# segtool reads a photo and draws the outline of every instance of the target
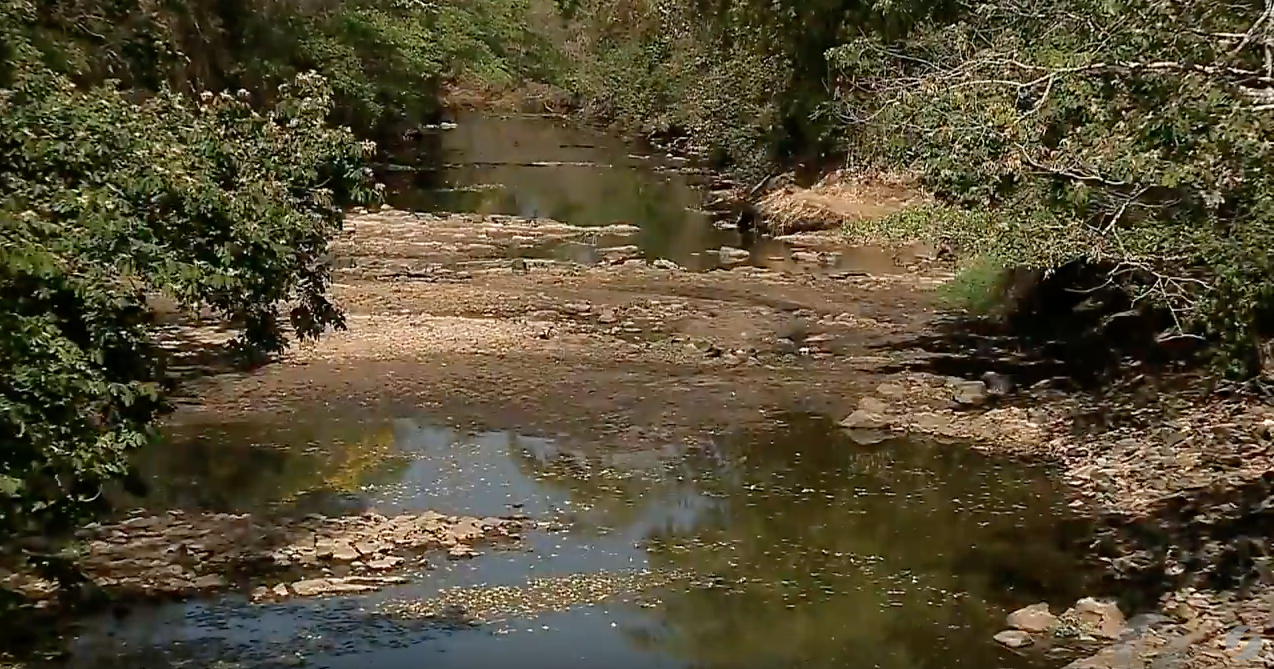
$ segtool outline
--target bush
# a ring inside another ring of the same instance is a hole
[[[1160,338],[1207,338],[1221,343],[1222,360],[1234,374],[1255,374],[1266,366],[1260,345],[1274,306],[1274,276],[1268,250],[1274,239],[1274,177],[1268,168],[1274,156],[1270,25],[1263,2],[1218,5],[1202,1],[1130,0],[1118,3],[1075,0],[1053,3],[994,0],[954,24],[929,23],[903,40],[856,38],[830,53],[839,70],[837,103],[830,109],[843,123],[846,149],[861,163],[915,171],[952,209],[931,212],[930,229],[945,236],[954,217],[963,237],[1004,264],[1049,272],[1078,264],[1100,270],[1099,282],[1120,287],[1132,302],[1161,312],[1171,323]]]
[[[188,308],[209,307],[244,328],[239,344],[252,351],[277,351],[287,344],[279,308],[290,303],[289,321],[298,337],[312,337],[342,324],[340,311],[325,297],[330,273],[324,261],[328,240],[342,225],[344,207],[375,195],[364,162],[372,146],[357,142],[350,131],[325,124],[332,107],[331,90],[321,77],[307,74],[280,88],[274,107],[258,112],[241,96],[204,94],[197,103],[166,90],[138,104],[131,93],[107,86],[84,89],[42,66],[39,50],[22,30],[30,8],[9,2],[0,44],[10,56],[0,74],[0,243],[0,444],[0,535],[53,531],[78,521],[101,500],[102,485],[127,471],[127,451],[146,442],[153,422],[166,406],[162,360],[154,347],[148,293],[166,293]]]

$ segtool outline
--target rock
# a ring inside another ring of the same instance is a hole
[[[306,597],[336,594],[350,594],[370,591],[378,589],[380,585],[368,582],[361,582],[352,578],[320,578],[298,581],[291,584],[291,589],[297,596]]]
[[[986,384],[980,381],[962,381],[956,385],[954,391],[954,400],[958,405],[965,406],[978,406],[984,404],[988,398],[988,394]]]
[[[641,254],[640,249],[634,245],[628,245],[624,246],[604,248],[599,251],[604,260],[609,264],[614,265],[618,265],[630,260],[639,258]]]
[[[907,393],[906,388],[899,384],[886,382],[879,385],[876,389],[876,393],[881,396],[892,399],[898,399],[904,397]]]
[[[750,258],[750,253],[745,250],[728,246],[722,246],[718,251],[720,262],[727,265],[745,262]]]
[[[795,251],[790,256],[797,262],[809,264],[821,264],[821,259],[818,253],[806,251]]]
[[[358,551],[348,543],[339,541],[335,542],[327,541],[329,542],[321,542],[316,546],[319,558],[325,558],[340,562],[352,562],[360,557]]]
[[[401,565],[404,561],[403,557],[395,556],[387,556],[385,557],[372,560],[367,563],[367,567],[373,570],[382,571],[392,569]]]
[[[680,265],[670,260],[662,258],[658,258],[652,263],[654,267],[665,270],[674,271],[679,271],[683,269]]]
[[[1010,377],[993,371],[986,371],[980,378],[990,396],[1004,396],[1012,392],[1014,385]]]
[[[1020,630],[1006,630],[994,635],[994,640],[1010,648],[1016,649],[1032,644],[1033,640],[1028,633]]]
[[[524,274],[528,272],[528,264],[523,258],[513,258],[510,263],[511,270],[515,273]]]
[[[1090,597],[1085,597],[1061,615],[1062,620],[1073,624],[1081,629],[1085,633],[1098,637],[1109,639],[1117,639],[1126,627],[1126,619],[1115,604],[1110,602],[1102,602]]]
[[[612,324],[618,322],[619,318],[616,310],[612,308],[607,308],[602,310],[599,316],[599,322],[603,324]]]
[[[264,586],[258,586],[251,591],[251,601],[256,602],[264,601],[270,599],[272,596],[272,591],[268,588]]]
[[[1141,666],[1153,666],[1145,663],[1145,659],[1138,648],[1129,644],[1121,644],[1105,648],[1092,656],[1074,661],[1066,665],[1063,669],[1128,669]],[[1154,664],[1163,666],[1158,661]]]
[[[1021,608],[1007,615],[1007,623],[1013,628],[1030,633],[1043,633],[1051,631],[1058,623],[1058,618],[1050,612],[1048,604],[1043,602]]]
[[[839,423],[842,427],[858,430],[876,430],[884,428],[889,424],[881,414],[874,413],[860,409],[855,411]]]
[[[883,401],[874,397],[862,397],[857,405],[859,410],[874,414],[879,414],[883,415],[889,413],[890,407]]]
[[[272,594],[276,597],[281,598],[285,598],[289,596],[290,592],[285,584],[280,583],[275,586],[271,589]]]
[[[451,547],[448,551],[448,559],[462,559],[475,557],[478,554],[469,547],[464,545],[458,545]]]
[[[226,579],[219,575],[215,574],[209,574],[196,578],[193,582],[193,587],[198,590],[212,590],[224,587],[227,585]]]

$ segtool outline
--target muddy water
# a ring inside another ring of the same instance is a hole
[[[619,139],[552,117],[466,114],[458,117],[455,128],[427,132],[421,137],[388,149],[391,156],[378,175],[387,184],[387,202],[397,208],[419,211],[466,212],[550,218],[574,225],[601,226],[622,223],[639,226],[642,231],[634,242],[648,259],[666,258],[690,269],[703,270],[722,266],[719,250],[723,245],[750,250],[749,264],[799,271],[835,271],[854,270],[882,273],[898,271],[891,255],[878,249],[845,249],[837,258],[818,264],[795,262],[788,244],[719,228],[701,207],[704,199],[703,179],[682,161],[645,153]],[[589,251],[570,245],[555,250],[555,256],[578,262]]]
[[[283,513],[435,510],[486,515],[519,513],[560,522],[559,530],[533,533],[521,550],[493,550],[465,562],[436,557],[407,584],[367,596],[253,605],[241,593],[203,602],[165,605],[85,622],[72,646],[74,667],[537,667],[879,667],[885,669],[1054,666],[1058,660],[1004,650],[990,640],[1011,608],[1041,600],[1066,605],[1085,591],[1057,488],[1044,470],[980,457],[958,446],[901,440],[860,447],[818,416],[788,415],[765,431],[711,436],[694,447],[634,450],[621,443],[597,444],[508,433],[469,433],[440,426],[426,417],[349,421],[328,418],[284,425],[233,424],[175,427],[166,445],[148,452],[142,463],[155,486],[150,504],[161,507]]]

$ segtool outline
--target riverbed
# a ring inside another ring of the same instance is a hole
[[[253,373],[217,374],[194,386],[160,443],[138,460],[153,489],[139,504],[155,511],[224,512],[267,518],[443,513],[532,519],[539,524],[514,546],[485,546],[465,560],[429,554],[395,572],[404,581],[360,595],[263,601],[252,593],[273,584],[268,574],[192,601],[140,605],[77,623],[64,667],[476,667],[480,666],[573,667],[1042,667],[1065,664],[1043,650],[1011,651],[992,640],[1010,610],[1042,600],[1062,608],[1098,587],[1083,558],[1084,523],[1074,517],[1048,468],[983,455],[958,441],[851,432],[836,424],[910,355],[908,341],[931,317],[932,290],[945,276],[913,271],[884,251],[848,249],[814,268],[793,267],[782,243],[750,243],[696,211],[695,177],[675,161],[642,156],[626,144],[546,118],[461,118],[456,129],[436,132],[428,161],[394,167],[389,212],[358,214],[336,252],[345,259],[332,290],[350,312],[350,328]],[[723,267],[721,245],[748,247],[748,262]],[[882,267],[846,272],[844,263],[870,257]],[[589,235],[604,226],[632,243]],[[605,250],[626,246],[637,251],[612,261]]]

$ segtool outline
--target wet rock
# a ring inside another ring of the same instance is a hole
[[[345,577],[343,578],[325,578],[302,580],[290,584],[290,589],[296,596],[305,597],[325,596],[336,594],[354,594],[378,590],[388,585],[405,583],[406,579],[398,577]]]
[[[1104,602],[1088,597],[1080,600],[1072,607],[1062,614],[1060,619],[1061,623],[1074,626],[1080,633],[1107,639],[1117,639],[1126,627],[1126,619],[1115,603]]]
[[[985,403],[988,398],[988,393],[986,384],[980,381],[962,381],[954,385],[953,399],[958,406],[979,406]]]
[[[1033,640],[1029,633],[1019,630],[1006,630],[994,635],[994,640],[1010,648],[1014,649],[1024,647],[1032,644]]]
[[[907,392],[906,388],[899,384],[886,382],[879,385],[876,389],[876,393],[883,397],[891,399],[899,399],[906,396]]]
[[[980,378],[980,379],[989,395],[998,397],[1007,395],[1012,392],[1014,385],[1011,378],[1005,375],[992,371],[986,371]]]
[[[729,265],[746,262],[750,257],[750,253],[745,250],[728,246],[721,246],[718,252],[720,263]]]
[[[791,253],[792,259],[800,263],[811,264],[821,264],[821,258],[818,253],[807,251],[796,251]]]
[[[192,585],[195,590],[214,590],[224,588],[227,584],[227,580],[222,576],[215,574],[210,574],[195,578]]]
[[[875,430],[882,429],[888,426],[888,421],[880,414],[858,409],[838,423],[843,427],[856,430]]]
[[[404,558],[397,556],[388,556],[372,560],[366,563],[367,568],[378,571],[383,571],[395,568],[403,564]]]
[[[449,548],[447,555],[449,559],[466,559],[474,557],[478,554],[467,546],[459,545]]]
[[[625,245],[627,246],[612,247],[601,249],[599,252],[603,260],[609,264],[614,265],[618,265],[630,260],[640,258],[641,254],[640,248],[634,245]]]
[[[655,260],[652,264],[655,268],[672,271],[680,271],[684,269],[681,266],[671,260],[660,258]]]
[[[1058,623],[1058,618],[1050,612],[1048,604],[1043,602],[1021,608],[1007,615],[1007,623],[1012,628],[1030,633],[1043,633],[1051,631]]]
[[[858,410],[874,414],[889,414],[890,407],[883,401],[874,397],[865,397],[860,399],[858,406]]]

